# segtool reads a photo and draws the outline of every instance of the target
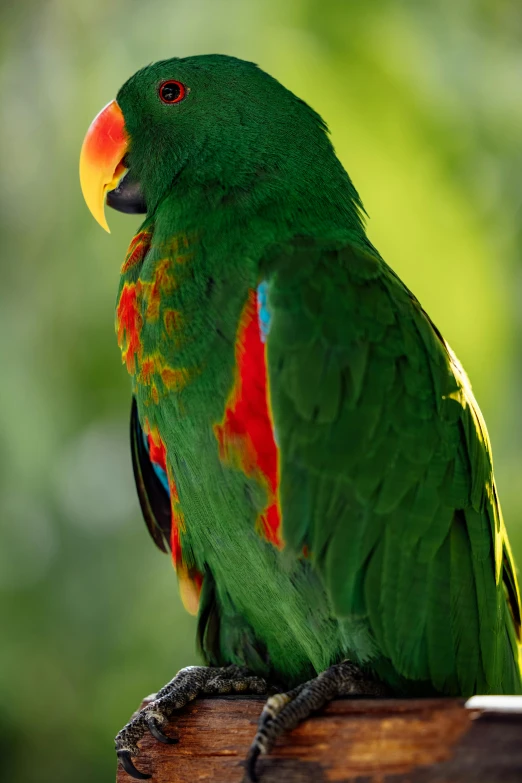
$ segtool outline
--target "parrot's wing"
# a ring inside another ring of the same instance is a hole
[[[171,522],[171,507],[167,481],[162,479],[159,467],[151,461],[147,440],[140,423],[138,416],[136,398],[132,399],[130,429],[132,462],[135,481],[143,516],[150,534],[157,546],[164,552],[170,551]]]
[[[280,462],[280,500],[286,546],[308,557],[322,578],[336,614],[361,661],[382,653],[403,677],[429,681],[445,693],[520,692],[520,600],[516,577],[493,481],[490,449],[486,429],[464,371],[415,298],[370,246],[331,246],[306,238],[297,238],[281,248],[273,268],[267,270],[271,319],[267,350],[270,398]],[[369,640],[358,630],[370,627]]]

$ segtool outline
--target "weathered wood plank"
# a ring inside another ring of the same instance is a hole
[[[364,783],[522,783],[522,714],[464,709],[464,701],[451,699],[405,700],[343,700],[333,701],[324,711],[305,722],[277,744],[271,755],[260,759],[259,767],[262,783],[316,783],[346,781]],[[231,697],[196,701],[180,712],[167,729],[168,734],[180,736],[180,743],[173,746],[162,745],[148,735],[141,742],[142,753],[136,763],[143,772],[153,772],[156,783],[195,783],[202,780],[211,783],[241,783],[244,762],[264,700],[256,698]],[[116,783],[129,783],[132,779],[119,768]]]

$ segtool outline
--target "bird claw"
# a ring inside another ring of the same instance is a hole
[[[175,737],[170,737],[164,733],[162,728],[168,721],[172,715],[198,696],[213,696],[234,693],[266,693],[267,687],[266,682],[243,667],[231,665],[223,667],[207,667],[193,666],[183,669],[157,693],[155,699],[147,700],[147,704],[138,711],[116,736],[115,741],[117,755],[125,772],[137,779],[150,779],[152,775],[139,772],[131,759],[139,754],[138,743],[147,731],[158,741],[170,745],[176,744],[180,741]]]
[[[146,717],[146,722],[150,732],[155,739],[165,744],[177,744],[179,741],[179,739],[175,737],[170,737],[163,733],[163,732],[159,727],[156,717],[154,715],[150,715]]]
[[[132,760],[130,751],[126,750],[117,750],[117,756],[122,766],[127,773],[128,774],[136,779],[144,780],[145,779],[149,779],[153,776],[150,774],[144,773],[138,770],[135,766]]]
[[[275,693],[268,698],[259,719],[257,732],[246,759],[245,783],[257,783],[256,765],[260,754],[268,754],[275,742],[283,733],[294,728],[312,713],[320,709],[331,700],[339,696],[384,697],[391,695],[383,684],[367,675],[356,665],[348,661],[333,665],[313,679],[299,685],[287,692]]]

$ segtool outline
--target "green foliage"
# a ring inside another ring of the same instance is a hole
[[[522,14],[514,3],[488,1],[479,4],[398,2],[349,3],[338,0],[249,1],[137,0],[4,4],[0,12],[3,119],[0,137],[2,161],[1,223],[0,352],[2,358],[0,476],[0,724],[2,772],[15,783],[110,780],[115,770],[111,739],[143,695],[162,685],[178,667],[194,660],[194,622],[183,613],[170,563],[149,542],[133,491],[127,435],[129,386],[113,333],[114,298],[125,249],[138,221],[111,213],[112,238],[104,235],[85,210],[78,183],[77,162],[82,137],[92,117],[138,67],[158,58],[217,51],[255,61],[314,107],[329,122],[333,141],[370,214],[369,235],[383,255],[415,293],[454,348],[470,376],[492,437],[500,495],[516,558],[522,559],[521,347],[518,262],[522,241],[519,217],[522,108],[514,75],[520,62],[519,39]]]

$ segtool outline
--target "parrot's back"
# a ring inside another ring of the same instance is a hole
[[[376,671],[390,683],[415,682],[444,693],[469,695],[478,692],[520,693],[520,599],[515,571],[494,483],[488,433],[467,379],[452,351],[414,297],[368,243],[337,244],[300,237],[292,242],[293,267],[278,264],[272,283],[272,320],[269,351],[270,390],[282,464],[280,490],[287,547],[308,549],[347,636],[362,623],[369,631],[374,650],[351,649],[354,656],[372,660]]]

